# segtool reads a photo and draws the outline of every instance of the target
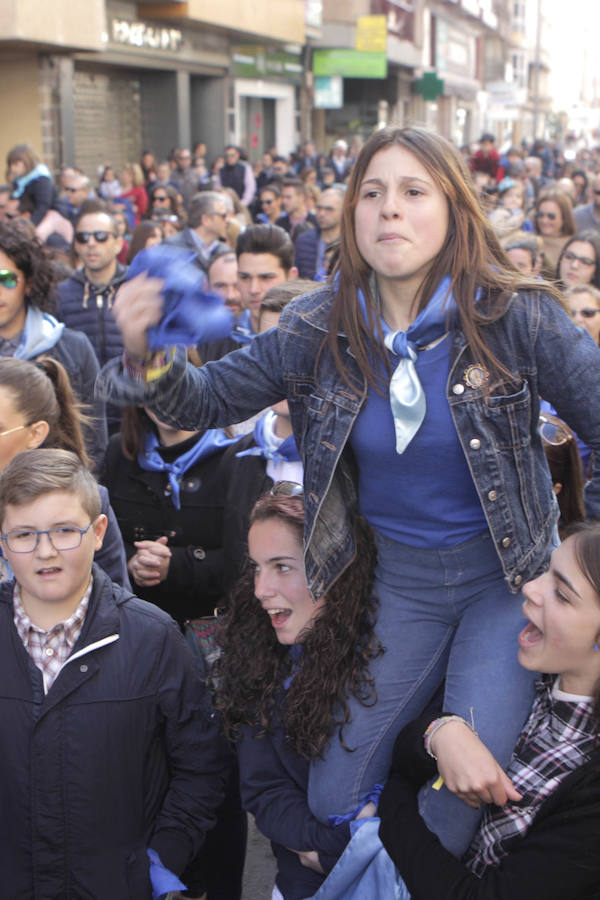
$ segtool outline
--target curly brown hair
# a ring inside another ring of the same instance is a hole
[[[18,222],[4,223],[0,221],[0,250],[11,260],[14,265],[25,277],[27,283],[26,304],[36,306],[43,311],[52,313],[55,309],[55,291],[56,277],[52,263],[38,239],[30,236],[24,227]]]
[[[272,730],[284,681],[290,674],[294,675],[286,695],[281,720],[288,740],[297,753],[308,759],[319,757],[337,730],[343,746],[349,751],[343,736],[344,726],[351,722],[349,698],[353,697],[366,707],[377,702],[374,680],[369,671],[369,662],[384,651],[374,632],[377,604],[372,590],[376,551],[371,529],[363,519],[355,522],[356,556],[326,595],[325,604],[303,636],[301,666],[295,671],[289,648],[279,643],[269,619],[254,596],[253,573],[249,568],[233,588],[228,613],[218,627],[218,639],[222,652],[214,671],[217,688],[217,705],[222,715],[227,735],[235,741],[241,725],[256,726],[264,733]],[[255,503],[249,523],[276,518],[291,527],[302,545],[304,507],[302,498],[266,494]]]

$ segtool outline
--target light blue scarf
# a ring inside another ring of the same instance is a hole
[[[268,410],[266,414],[259,419],[255,425],[253,435],[257,446],[236,453],[236,457],[255,456],[260,456],[264,459],[269,459],[275,462],[297,462],[301,460],[293,434],[281,442],[275,443],[273,433],[272,422],[277,416],[272,410]]]
[[[14,188],[12,194],[12,198],[20,198],[23,194],[28,184],[42,177],[48,177],[51,181],[51,174],[47,166],[40,162],[36,167],[26,174],[15,179],[14,184]]]
[[[456,304],[450,289],[450,279],[447,275],[440,282],[429,302],[406,331],[392,331],[381,316],[380,320],[385,346],[401,359],[390,381],[390,403],[395,425],[396,443],[396,453],[402,454],[417,433],[424,419],[426,411],[426,398],[415,367],[418,349],[425,346],[442,337],[447,330],[449,313],[456,311]],[[358,301],[366,321],[368,321],[365,299],[361,291],[358,291]]]

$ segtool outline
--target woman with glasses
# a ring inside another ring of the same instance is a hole
[[[281,197],[281,190],[278,184],[272,183],[265,186],[260,193],[260,207],[261,211],[256,215],[256,222],[264,224],[274,224],[282,214]]]
[[[590,284],[576,284],[565,292],[565,299],[572,317],[576,324],[588,331],[595,343],[600,345],[600,289]]]
[[[148,218],[154,218],[159,216],[170,215],[176,216],[185,223],[186,217],[184,209],[177,191],[171,184],[164,185],[158,184],[150,191],[149,198],[149,203],[146,216]]]
[[[559,284],[564,290],[577,285],[586,285],[590,284],[600,289],[600,236],[598,232],[587,231],[579,233],[567,240],[560,254],[556,274]]]
[[[73,452],[86,467],[92,466],[83,440],[82,427],[86,420],[79,410],[66,372],[61,364],[50,358],[42,359],[35,363],[23,359],[5,358],[0,360],[0,472],[4,470],[11,460],[19,453],[40,447],[61,449]],[[107,489],[99,486],[103,514],[109,519],[103,546],[95,555],[95,560],[114,581],[125,587],[130,587],[123,541],[115,515],[110,505]]]
[[[320,823],[309,809],[307,796],[310,761],[318,757],[332,740],[344,747],[350,700],[366,707],[376,699],[368,662],[381,651],[374,630],[376,603],[372,592],[375,549],[370,529],[360,520],[353,527],[358,552],[353,562],[329,591],[315,602],[308,588],[303,561],[304,496],[301,485],[279,481],[252,508],[248,536],[249,562],[246,572],[232,590],[229,609],[217,636],[222,654],[216,665],[217,702],[229,737],[237,742],[243,807],[254,815],[259,830],[271,840],[278,866],[273,900],[300,900],[313,895],[341,853],[351,834],[348,821],[336,827]]]
[[[556,270],[560,254],[569,237],[575,234],[576,230],[572,209],[572,203],[569,197],[564,193],[559,192],[545,191],[538,198],[533,216],[535,232],[542,237],[544,244],[544,255],[545,261],[542,273],[548,277],[553,277]]]
[[[552,547],[558,510],[538,429],[539,395],[545,397],[591,447],[600,450],[600,353],[569,319],[553,288],[505,267],[505,256],[478,201],[462,156],[444,139],[421,128],[383,129],[368,140],[355,163],[345,197],[339,261],[331,281],[287,306],[278,327],[256,337],[250,346],[202,369],[187,367],[181,349],[148,353],[145,329],[161,319],[160,285],[143,277],[129,283],[116,300],[115,310],[127,350],[127,359],[107,364],[100,383],[110,399],[140,398],[164,420],[194,428],[237,421],[286,397],[303,466],[306,502],[304,557],[309,588],[315,601],[327,593],[356,556],[351,517],[356,508],[375,529],[378,551],[375,589],[379,602],[377,632],[387,651],[371,663],[378,701],[368,709],[351,702],[351,722],[343,731],[349,754],[334,740],[312,766],[309,801],[319,820],[353,809],[387,773],[395,734],[422,709],[445,677],[446,703],[468,720],[472,708],[476,727],[501,762],[506,764],[532,700],[533,678],[516,664],[512,647],[521,622],[519,587],[545,569]],[[476,825],[476,815],[443,790],[425,792],[425,817],[454,853],[465,849]],[[600,519],[600,476],[588,488],[588,514]]]

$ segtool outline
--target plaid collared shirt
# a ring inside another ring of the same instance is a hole
[[[506,854],[505,843],[512,838],[525,835],[543,802],[569,774],[587,761],[596,746],[596,736],[592,721],[592,702],[586,698],[579,702],[563,699],[553,685],[554,677],[545,675],[536,685],[537,697],[514,751],[507,772],[517,790],[524,796],[518,803],[509,803],[505,807],[487,806],[478,832],[464,858],[465,863],[479,878],[488,866],[496,866]]]
[[[21,601],[19,586],[15,584],[13,599],[14,615],[13,619],[18,633],[24,646],[35,665],[41,670],[43,677],[44,691],[47,695],[62,666],[70,655],[81,631],[88,608],[93,582],[91,578],[89,585],[82,599],[74,612],[66,621],[58,623],[49,630],[45,631],[32,623],[26,613]]]

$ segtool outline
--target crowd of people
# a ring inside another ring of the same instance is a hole
[[[1,744],[4,751],[2,868],[7,897],[241,899],[248,811],[273,847],[277,871],[272,900],[335,900],[389,896],[423,899],[600,897],[596,805],[600,688],[600,475],[594,463],[600,441],[600,149],[567,161],[547,142],[497,152],[493,134],[461,151],[435,133],[413,127],[381,129],[362,144],[338,139],[325,157],[309,141],[289,157],[270,149],[254,167],[233,144],[213,164],[202,142],[160,161],[150,152],[120,168],[101,165],[96,178],[68,166],[54,177],[27,144],[11,149],[0,203],[0,610],[5,614]]]

